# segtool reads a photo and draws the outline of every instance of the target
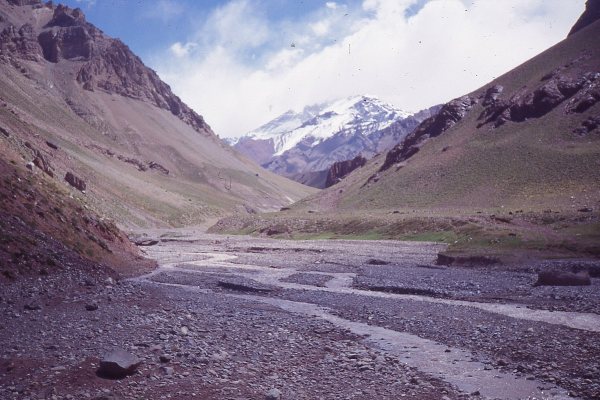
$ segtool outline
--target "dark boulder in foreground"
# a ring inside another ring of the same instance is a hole
[[[122,349],[116,349],[104,355],[101,361],[97,374],[102,377],[114,379],[120,379],[133,374],[142,362],[135,356]]]
[[[538,273],[538,279],[534,286],[584,286],[591,285],[591,281],[589,273],[586,271],[581,271],[576,273],[565,271],[544,271]]]

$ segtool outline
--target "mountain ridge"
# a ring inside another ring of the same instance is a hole
[[[267,169],[300,182],[321,188],[326,186],[326,178],[329,168],[335,163],[352,159],[360,154],[368,158],[392,146],[415,127],[420,121],[435,111],[436,107],[413,114],[399,110],[372,96],[360,95],[305,107],[301,112],[288,111],[262,126],[235,140],[228,142],[237,149]]]
[[[165,83],[119,40],[110,38],[86,21],[81,10],[34,1],[2,1],[0,5],[0,66],[3,76],[0,80],[0,127],[7,134],[0,137],[21,156],[16,162],[24,166],[31,162],[33,173],[41,172],[63,184],[75,181],[79,197],[102,215],[110,215],[122,224],[131,226],[176,225],[199,223],[226,213],[243,213],[277,209],[310,193],[311,189],[262,170],[221,142],[201,116],[184,104]]]

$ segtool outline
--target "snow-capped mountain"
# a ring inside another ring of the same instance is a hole
[[[354,96],[331,102],[306,107],[300,112],[288,111],[268,123],[229,143],[236,149],[266,168],[280,174],[317,187],[323,186],[328,168],[335,162],[351,159],[360,154],[368,158],[395,145],[422,120],[430,114],[416,116],[387,104],[372,96]]]

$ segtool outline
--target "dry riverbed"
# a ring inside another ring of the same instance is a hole
[[[103,276],[67,279],[58,275],[25,280],[1,287],[0,364],[0,398],[13,399],[204,399],[372,399],[376,398],[455,399],[480,398],[533,399],[600,398],[600,281],[594,278],[588,287],[534,287],[536,269],[547,267],[533,264],[509,271],[499,268],[451,268],[434,265],[436,254],[444,248],[437,244],[382,241],[292,241],[201,234],[192,231],[152,232],[156,245],[143,247],[148,257],[158,260],[159,268],[146,276],[115,282]],[[115,347],[124,349],[143,360],[136,374],[120,380],[110,380],[95,376],[101,354]]]

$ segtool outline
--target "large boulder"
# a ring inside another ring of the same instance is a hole
[[[114,349],[104,355],[101,359],[99,368],[97,372],[99,376],[114,379],[120,379],[133,374],[142,362],[137,357],[122,349]]]

